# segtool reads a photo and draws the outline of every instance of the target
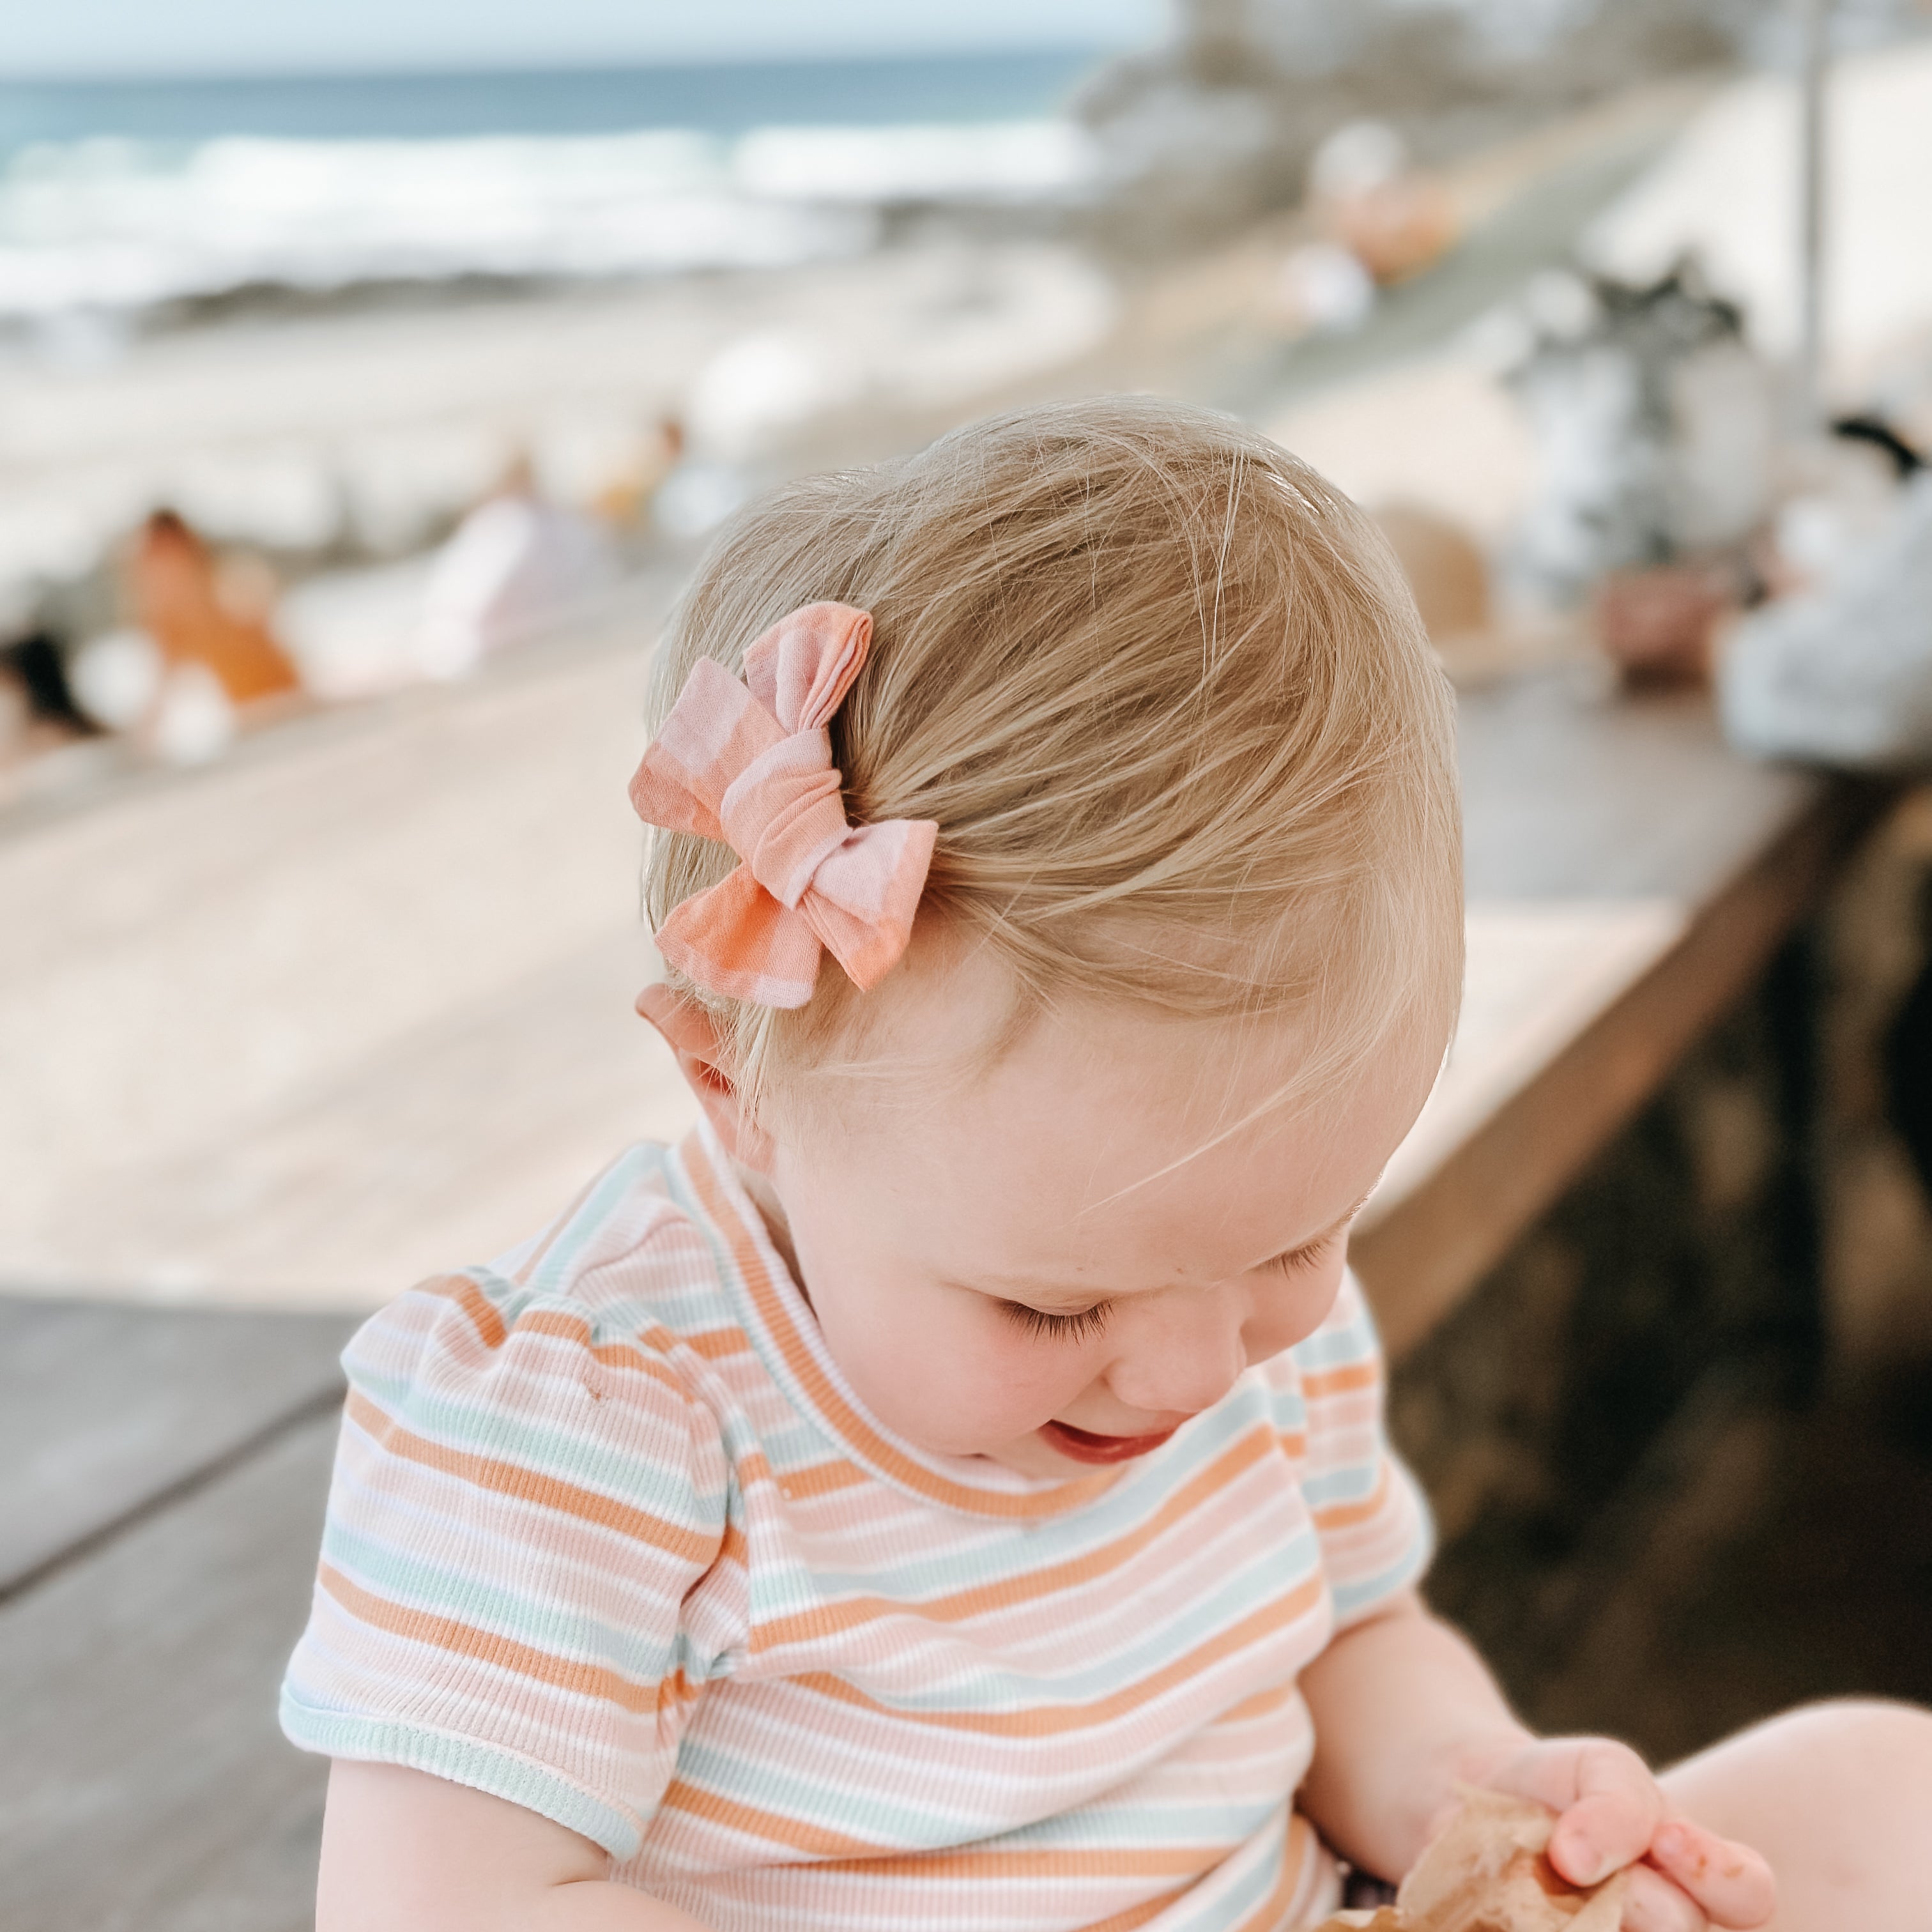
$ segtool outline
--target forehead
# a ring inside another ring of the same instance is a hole
[[[1426,1094],[1435,1058],[1424,1042],[1396,1038],[1340,1091],[1314,1100],[1294,1092],[1306,1045],[1304,1030],[1291,1018],[1256,1022],[1238,1029],[1114,1008],[1079,1007],[1036,1018],[988,1066],[982,1050],[1004,1010],[1004,983],[970,967],[902,987],[873,1038],[886,1076],[804,1156],[804,1162],[896,1247],[940,1272],[991,1282],[1105,1283],[1109,1293],[1223,1277],[1313,1240],[1347,1214],[1372,1184]]]

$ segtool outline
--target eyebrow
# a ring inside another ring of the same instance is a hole
[[[1048,1304],[1042,1312],[1093,1306],[1098,1301],[1151,1291],[1075,1288],[1062,1282],[1012,1276],[992,1278],[987,1285],[1028,1298],[1030,1301]],[[1322,1230],[1304,1241],[1252,1265],[1255,1269],[1306,1255],[1335,1238],[1357,1217],[1376,1191],[1380,1177],[1349,1209]]]

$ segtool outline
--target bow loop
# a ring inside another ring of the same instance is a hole
[[[869,614],[835,602],[820,602],[801,608],[774,626],[747,649],[745,660],[746,682],[752,695],[789,733],[824,728],[834,717],[868,655],[872,627]]]
[[[743,862],[723,882],[680,904],[658,929],[658,950],[670,964],[709,991],[759,1004],[791,1008],[810,999],[822,952],[830,950],[856,986],[869,989],[903,956],[928,870],[938,827],[930,821],[893,820],[855,827],[847,822],[827,727],[864,662],[872,633],[867,613],[824,602],[790,614],[747,650],[743,683],[710,658],[698,662],[631,783],[632,802],[646,822],[730,843]]]

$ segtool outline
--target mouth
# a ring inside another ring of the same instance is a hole
[[[1168,1442],[1177,1431],[1173,1428],[1152,1434],[1131,1436],[1108,1436],[1088,1432],[1056,1420],[1047,1423],[1036,1432],[1058,1453],[1074,1460],[1088,1464],[1112,1464],[1130,1460],[1150,1453]]]

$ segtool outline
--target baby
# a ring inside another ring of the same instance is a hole
[[[1626,1867],[1624,1924],[1646,1932],[1766,1924],[1795,1932],[1922,1932],[1932,1719],[1898,1706],[1836,1706],[1779,1720],[1659,1778],[1614,1742],[1536,1739],[1416,1592],[1430,1540],[1425,1506],[1385,1439],[1376,1333],[1345,1264],[1350,1224],[1427,1094],[1450,1034],[1462,974],[1460,840],[1450,702],[1390,554],[1346,500],[1265,439],[1220,416],[1142,398],[1028,410],[962,430],[908,461],[789,485],[740,516],[699,569],[657,659],[654,739],[632,789],[653,836],[645,894],[668,976],[643,996],[705,1116],[681,1145],[631,1148],[524,1246],[405,1294],[360,1331],[311,1620],[287,1672],[284,1727],[334,1762],[322,1857],[319,1932],[1286,1932],[1370,1898],[1365,1879],[1400,1880],[1469,1786],[1548,1807],[1550,1868],[1580,1887]]]

